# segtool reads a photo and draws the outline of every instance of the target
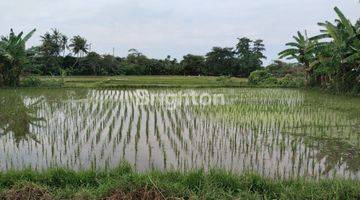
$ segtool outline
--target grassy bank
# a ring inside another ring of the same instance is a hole
[[[58,86],[65,87],[89,88],[100,87],[112,88],[151,87],[184,87],[188,88],[207,87],[242,87],[247,85],[247,79],[243,78],[214,77],[208,76],[93,76],[83,76],[55,77],[50,77],[43,76],[39,77],[34,77],[42,82],[40,86],[45,87],[54,87]]]
[[[155,171],[144,173],[136,173],[129,165],[122,165],[116,169],[106,172],[99,172],[89,171],[77,172],[59,169],[55,170],[49,170],[45,172],[35,172],[30,170],[1,173],[0,176],[1,199],[104,199],[360,199],[360,182],[347,180],[324,180],[320,181],[302,180],[275,180],[264,178],[254,174],[235,175],[219,170],[213,170],[207,173],[202,171],[184,172],[161,172]]]
[[[238,87],[255,88],[291,88],[311,90],[319,92],[341,95],[359,96],[359,94],[349,93],[339,93],[329,90],[324,90],[320,88],[307,88],[304,86],[297,85],[293,82],[284,83],[284,79],[277,79],[280,84],[269,83],[255,84],[249,83],[247,78],[204,76],[68,76],[64,77],[56,76],[32,76],[24,78],[23,76],[20,87],[24,87],[55,88],[120,88],[118,89],[125,88],[234,88]],[[5,87],[0,85],[0,88],[7,88]]]

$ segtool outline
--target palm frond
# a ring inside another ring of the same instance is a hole
[[[343,59],[343,63],[348,63],[356,61],[358,61],[359,63],[360,59],[360,52],[356,52],[358,53],[354,53],[353,55],[346,57],[348,58]]]
[[[322,34],[314,36],[309,38],[309,40],[313,41],[318,40],[329,38],[332,37],[327,33],[324,34]],[[327,30],[325,31],[327,32]]]
[[[301,48],[302,46],[299,44],[294,42],[293,42],[286,43],[286,46],[289,46]]]
[[[336,43],[339,43],[340,42],[340,38],[338,34],[336,26],[335,26],[329,22],[328,22],[326,27],[327,27],[328,34],[331,36]]]
[[[350,22],[344,15],[338,7],[335,7],[334,9],[340,19],[341,24],[345,26],[346,31],[348,32],[350,36],[353,36],[354,34],[354,30],[352,24]]]
[[[26,35],[25,36],[23,39],[24,42],[26,42],[31,38],[34,33],[35,33],[36,29],[34,29],[31,31]]]
[[[282,51],[278,54],[280,58],[280,59],[291,56],[294,56],[299,53],[298,49],[287,49],[283,51]]]

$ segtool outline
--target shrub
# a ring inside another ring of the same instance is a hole
[[[271,74],[265,70],[257,70],[253,72],[252,72],[249,77],[249,80],[248,80],[250,84],[255,85],[261,84],[263,82],[267,79],[269,79],[271,76]]]
[[[32,76],[30,76],[26,78],[22,81],[22,86],[25,87],[39,87],[41,84],[41,80],[39,78]]]
[[[272,76],[271,76],[267,78],[262,81],[261,84],[267,86],[274,86],[278,85],[278,79]]]
[[[286,76],[279,81],[279,85],[283,86],[284,87],[295,87],[297,88],[305,86],[305,77],[303,76],[296,76],[288,74]]]

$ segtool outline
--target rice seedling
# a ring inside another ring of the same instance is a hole
[[[318,179],[339,177],[357,180],[360,176],[360,102],[359,98],[340,97],[297,90],[281,89],[217,88],[207,89],[194,89],[194,94],[223,94],[226,101],[226,105],[182,105],[173,110],[157,101],[149,105],[137,105],[138,98],[135,90],[110,90],[64,89],[60,92],[20,90],[10,96],[8,91],[0,91],[1,104],[0,141],[0,170],[32,168],[32,169],[46,169],[52,166],[65,167],[78,170],[83,169],[108,169],[115,168],[121,160],[126,160],[140,170],[172,168],[182,170],[219,167],[237,172],[252,170],[264,176],[286,178],[308,177]],[[33,102],[40,102],[30,111],[25,109],[17,112],[32,113],[33,118],[20,119],[18,124],[10,124],[17,116],[10,115],[16,108],[10,104],[31,108]],[[160,94],[186,92],[182,89],[149,89],[149,93],[156,96]]]

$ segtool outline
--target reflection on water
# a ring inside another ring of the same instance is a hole
[[[323,171],[324,174],[328,174],[331,170],[335,168],[346,167],[345,171],[348,170],[358,172],[360,169],[360,148],[351,145],[345,141],[340,141],[336,139],[321,139],[315,140],[309,146],[318,150],[318,151],[315,157],[317,161],[325,160],[325,168]]]
[[[0,92],[0,169],[7,170],[13,168],[18,169],[29,167],[36,169],[44,169],[50,167],[68,167],[74,169],[104,169],[113,167],[126,160],[140,170],[146,170],[150,168],[186,170],[196,168],[205,168],[220,167],[238,172],[253,170],[270,177],[288,177],[311,176],[318,178],[339,176],[359,179],[360,158],[359,131],[360,119],[358,113],[359,99],[353,99],[346,103],[338,99],[331,99],[294,90],[268,89],[207,89],[195,90],[199,93],[204,92],[219,94],[224,94],[228,103],[224,105],[192,106],[182,106],[172,110],[161,104],[142,105],[138,104],[133,90],[62,90],[6,90]],[[165,91],[149,90],[154,94]]]
[[[36,113],[39,108],[39,103],[42,99],[24,99],[20,96],[14,92],[10,92],[5,96],[0,96],[0,134],[5,135],[11,133],[14,141],[17,145],[21,140],[25,140],[32,139],[37,141],[36,137],[31,131],[31,126],[37,127],[41,125],[39,123],[44,119],[37,117],[37,113]]]

